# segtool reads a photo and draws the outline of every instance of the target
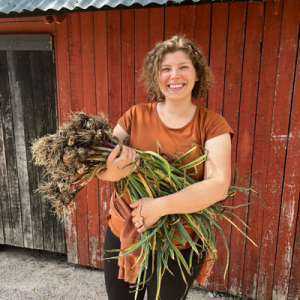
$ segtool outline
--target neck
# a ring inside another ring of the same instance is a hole
[[[183,102],[177,103],[172,102],[165,100],[167,101],[161,102],[161,108],[165,114],[170,115],[171,115],[174,117],[178,117],[183,116],[195,111],[195,105],[190,101]]]

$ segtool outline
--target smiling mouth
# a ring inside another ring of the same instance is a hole
[[[167,86],[172,90],[178,90],[182,88],[185,84],[172,84]]]

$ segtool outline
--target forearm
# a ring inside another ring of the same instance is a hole
[[[180,191],[173,194],[155,199],[157,202],[157,206],[159,207],[161,216],[169,214],[187,213],[191,213],[199,211],[204,209],[217,202],[226,198],[227,193],[229,184],[228,181],[213,178],[196,183]]]

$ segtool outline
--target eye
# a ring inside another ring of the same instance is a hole
[[[169,71],[171,69],[167,68],[163,68],[162,71]]]
[[[182,66],[181,69],[189,68],[188,67],[188,66]]]

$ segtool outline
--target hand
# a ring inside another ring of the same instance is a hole
[[[99,178],[104,180],[113,181],[117,181],[127,176],[136,169],[138,165],[138,161],[136,161],[138,155],[133,149],[123,145],[121,154],[118,158],[117,156],[120,150],[120,146],[118,144],[108,157],[106,163],[107,169],[99,173]]]
[[[142,233],[143,232],[156,223],[161,217],[158,212],[160,211],[158,204],[157,199],[149,198],[143,198],[139,200],[138,200],[133,203],[130,204],[130,207],[135,209],[132,211],[132,215],[133,219],[132,220],[136,227],[138,232]]]

